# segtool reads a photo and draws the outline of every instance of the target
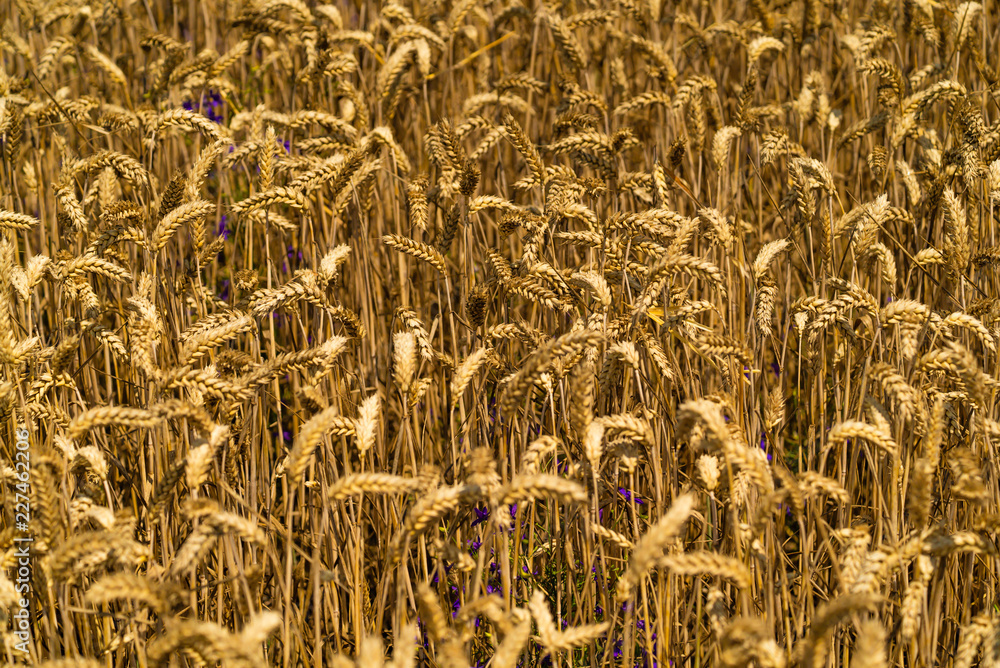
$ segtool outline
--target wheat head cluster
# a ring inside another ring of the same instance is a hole
[[[1000,667],[1000,356],[1000,239],[1000,4],[995,0],[388,0],[14,0],[0,4],[0,446],[4,513],[0,524],[2,657],[9,665],[82,666],[585,667]],[[19,536],[31,534],[28,649],[13,635]],[[17,526],[15,432],[30,438],[30,527]]]

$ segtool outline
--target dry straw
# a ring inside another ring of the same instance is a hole
[[[763,666],[984,666],[997,664],[997,371],[1000,168],[996,12],[984,3],[677,2],[553,3],[502,1],[315,3],[275,0],[206,13],[200,3],[11,3],[0,32],[0,180],[0,469],[13,519],[0,536],[10,566],[25,535],[32,537],[29,584],[0,575],[0,603],[33,611],[25,654],[41,665],[434,666],[634,665]]]

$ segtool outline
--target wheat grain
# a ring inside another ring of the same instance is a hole
[[[315,415],[304,424],[297,435],[293,448],[289,456],[290,463],[288,469],[290,479],[294,482],[299,482],[312,457],[313,452],[323,438],[328,434],[339,436],[355,435],[357,428],[353,420],[339,416],[339,407],[332,406]]]
[[[639,584],[640,580],[657,561],[663,552],[683,528],[694,509],[695,500],[693,495],[687,494],[676,499],[668,511],[642,537],[636,544],[627,570],[618,583],[616,591],[618,600],[627,600],[631,598],[633,588]]]
[[[387,246],[428,263],[444,276],[447,275],[446,263],[443,255],[434,248],[420,242],[397,235],[386,235],[382,238],[382,242]]]

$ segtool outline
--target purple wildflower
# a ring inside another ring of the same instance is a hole
[[[476,507],[474,510],[476,514],[477,518],[471,525],[473,527],[485,522],[489,519],[490,515],[490,511],[488,508],[484,508]]]
[[[644,505],[646,502],[637,496],[633,496],[632,492],[625,488],[619,488],[618,491],[623,497],[625,501],[629,502],[633,501],[637,504]]]
[[[213,122],[221,124],[224,120],[221,111],[224,106],[224,102],[220,93],[214,90],[209,90],[207,94],[203,99],[193,100],[187,100],[182,103],[185,110],[204,113],[207,118]]]

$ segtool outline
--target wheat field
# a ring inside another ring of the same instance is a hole
[[[0,595],[6,664],[58,666],[660,667],[1000,667],[1000,356],[1000,245],[1000,3],[945,0],[700,0],[464,0],[318,1],[11,0],[0,5],[0,428],[3,478]]]

